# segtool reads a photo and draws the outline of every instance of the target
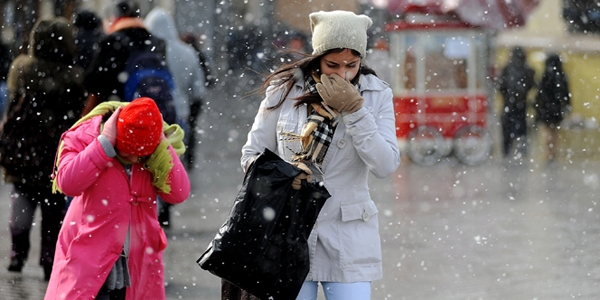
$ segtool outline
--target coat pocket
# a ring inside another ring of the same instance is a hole
[[[341,217],[342,221],[339,226],[340,250],[340,262],[342,268],[350,268],[365,264],[375,264],[381,262],[381,249],[377,215],[378,211],[376,206],[372,200],[355,203],[341,204]]]
[[[299,154],[302,150],[302,146],[301,139],[295,135],[299,134],[298,131],[298,125],[297,123],[285,118],[279,118],[277,125],[277,134],[278,152],[281,157],[285,160],[289,161],[293,154]]]

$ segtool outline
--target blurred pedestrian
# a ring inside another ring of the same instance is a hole
[[[190,106],[190,112],[188,120],[190,131],[188,137],[187,135],[188,141],[187,149],[184,160],[187,162],[188,167],[193,166],[197,142],[196,134],[199,130],[197,123],[202,111],[202,99],[198,99],[201,101],[191,101]],[[216,77],[211,70],[211,63],[206,56],[200,47],[199,39],[192,33],[182,35],[181,40],[194,48],[198,56],[201,66],[202,71],[205,76],[206,81],[205,86],[207,88],[213,88],[216,84]]]
[[[558,131],[561,123],[565,117],[571,110],[571,96],[567,76],[563,69],[563,65],[558,54],[552,53],[547,58],[545,62],[545,67],[539,87],[538,95],[535,100],[536,123],[540,123],[547,129],[546,140],[546,144],[548,156],[547,158],[550,163],[557,158],[558,144]]]
[[[61,134],[74,123],[82,110],[85,98],[83,86],[81,81],[83,70],[73,64],[76,53],[72,27],[64,17],[38,21],[35,25],[30,38],[31,46],[28,53],[19,55],[12,64],[8,78],[9,102],[6,117],[2,125],[2,164],[4,171],[4,181],[13,184],[13,189],[10,194],[11,200],[10,229],[12,240],[9,271],[20,272],[28,258],[30,246],[30,232],[33,222],[35,209],[39,205],[41,209],[41,248],[40,263],[44,270],[44,277],[47,281],[51,274],[56,243],[65,208],[65,196],[53,194],[51,190],[51,175],[56,151]]]
[[[502,70],[499,79],[499,90],[502,96],[504,104],[501,119],[503,135],[503,156],[508,157],[511,153],[512,146],[516,141],[517,146],[514,154],[517,155],[525,156],[527,152],[527,101],[529,92],[535,85],[535,71],[528,65],[525,51],[520,47],[514,47],[511,53],[509,61]]]
[[[389,45],[386,39],[382,38],[378,38],[373,45],[373,47],[367,55],[367,61],[368,65],[376,71],[378,77],[387,83],[391,83],[391,77],[392,69],[389,52]]]
[[[282,66],[267,77],[261,90],[266,93],[242,151],[241,165],[246,171],[258,155],[266,148],[303,170],[293,187],[298,190],[302,180],[322,182],[332,196],[325,203],[309,238],[310,271],[297,299],[316,299],[319,281],[328,300],[362,300],[371,298],[371,281],[382,278],[381,246],[376,205],[370,197],[367,179],[370,173],[379,178],[384,178],[393,174],[399,165],[400,156],[395,133],[395,122],[391,88],[374,75],[374,71],[363,63],[367,45],[367,30],[373,22],[369,17],[344,11],[310,13],[313,55]],[[225,282],[223,293],[236,290]]]
[[[226,40],[229,69],[233,71],[241,70],[244,71],[252,69],[253,70],[259,70],[263,65],[263,57],[261,54],[260,56],[263,38],[262,37],[263,32],[254,23],[250,23],[235,28],[227,35]]]
[[[111,100],[125,101],[124,85],[130,74],[126,74],[125,70],[128,60],[133,53],[147,50],[157,53],[164,59],[166,55],[166,46],[164,41],[152,35],[145,27],[138,5],[130,0],[124,0],[112,4],[105,19],[107,22],[106,37],[99,42],[99,50],[85,76],[84,81],[88,94],[84,115],[93,109],[98,103]]]
[[[190,191],[189,178],[178,157],[185,149],[182,142],[183,132],[179,126],[164,123],[156,103],[151,98],[139,98],[131,102],[110,101],[101,103],[91,112],[80,120],[64,135],[57,153],[57,168],[54,177],[54,189],[74,198],[68,210],[60,232],[55,259],[55,265],[44,299],[165,299],[163,253],[167,245],[167,239],[157,220],[156,195],[171,203],[181,203],[188,198]]]
[[[77,30],[76,35],[75,42],[77,46],[77,55],[75,61],[76,64],[80,66],[85,70],[87,69],[93,59],[95,54],[99,51],[99,41],[104,37],[103,24],[101,17],[93,11],[87,10],[81,10],[75,15],[73,23]]]
[[[201,48],[201,42],[197,35],[193,33],[185,33],[180,36],[182,41],[189,45],[193,47],[198,55],[199,60],[201,64],[201,68],[205,76],[206,82],[204,87],[211,88],[215,86],[217,80],[216,76],[212,70],[213,64],[209,59],[206,54]]]
[[[190,111],[190,106],[194,103],[200,103],[205,93],[205,77],[202,71],[198,55],[193,47],[185,43],[180,39],[172,16],[160,7],[156,7],[149,12],[145,19],[145,24],[150,32],[155,36],[164,40],[166,44],[166,58],[167,64],[172,72],[175,80],[178,98],[176,100],[176,104],[179,121],[177,122],[183,127],[187,138],[191,133],[191,129],[189,125]],[[189,168],[192,164],[192,156],[188,156],[186,162]],[[187,140],[185,145],[189,147],[189,144]],[[191,155],[191,151],[186,151]]]

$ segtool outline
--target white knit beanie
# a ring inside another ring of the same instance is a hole
[[[367,15],[357,15],[352,12],[339,10],[327,12],[321,11],[309,14],[312,34],[312,39],[313,55],[319,55],[331,49],[340,48],[348,48],[359,52],[362,58],[365,58],[367,45],[367,29],[372,25],[372,21]]]

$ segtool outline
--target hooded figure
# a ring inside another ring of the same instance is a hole
[[[541,122],[548,126],[555,127],[559,125],[570,110],[570,92],[567,77],[563,69],[563,65],[558,54],[550,54],[545,62],[545,69],[541,79],[539,92],[535,102],[536,114],[536,121]]]
[[[534,75],[534,70],[528,65],[525,51],[520,47],[514,47],[509,61],[502,71],[500,78],[500,92],[504,101],[504,107],[502,117],[503,141],[503,152],[506,157],[509,153],[512,145],[517,139],[525,139],[527,132],[526,112],[528,92],[535,86]],[[525,141],[521,140],[521,145],[525,146]],[[523,147],[522,151],[526,151]]]
[[[5,182],[13,184],[10,228],[12,239],[12,246],[10,271],[20,272],[28,256],[30,231],[36,206],[40,204],[42,212],[42,242],[40,263],[44,268],[46,281],[50,276],[57,238],[64,212],[65,202],[64,195],[55,195],[51,193],[51,176],[54,159],[60,137],[77,119],[84,105],[84,90],[81,80],[83,71],[80,67],[73,65],[75,54],[75,46],[71,24],[62,18],[37,21],[31,33],[31,46],[27,54],[21,54],[12,63],[8,77],[9,100],[7,114],[2,125],[2,158]]]
[[[200,62],[198,56],[193,47],[183,42],[179,37],[173,18],[160,7],[156,7],[147,14],[144,22],[149,32],[155,36],[164,40],[166,44],[166,58],[167,64],[173,75],[175,81],[177,92],[176,106],[179,119],[185,124],[189,118],[190,112],[190,105],[195,101],[199,101],[203,96],[205,92],[205,77],[200,67]]]
[[[567,76],[565,72],[559,55],[554,53],[548,56],[545,62],[545,69],[541,79],[539,91],[535,101],[536,123],[542,123],[548,132],[546,136],[546,146],[548,154],[548,162],[552,162],[556,159],[558,148],[558,130],[562,121],[571,110],[571,96]]]

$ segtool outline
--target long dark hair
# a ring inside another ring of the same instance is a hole
[[[303,58],[291,62],[283,64],[273,72],[265,76],[264,82],[256,91],[257,94],[264,94],[270,86],[284,87],[285,91],[276,105],[266,108],[272,110],[276,109],[281,106],[289,94],[294,84],[301,79],[305,79],[313,73],[320,76],[319,68],[319,64],[323,56],[333,53],[343,52],[346,48],[335,48],[327,51],[319,55],[313,55],[300,52],[293,52]],[[297,101],[294,106],[297,107],[303,104],[320,103],[322,100],[319,94],[306,91],[303,95],[293,99]],[[352,79],[352,83],[356,84],[361,74],[365,75],[370,74],[377,76],[374,70],[362,64],[362,58],[359,52],[354,50],[350,49],[354,55],[361,58],[361,63],[358,74]]]

